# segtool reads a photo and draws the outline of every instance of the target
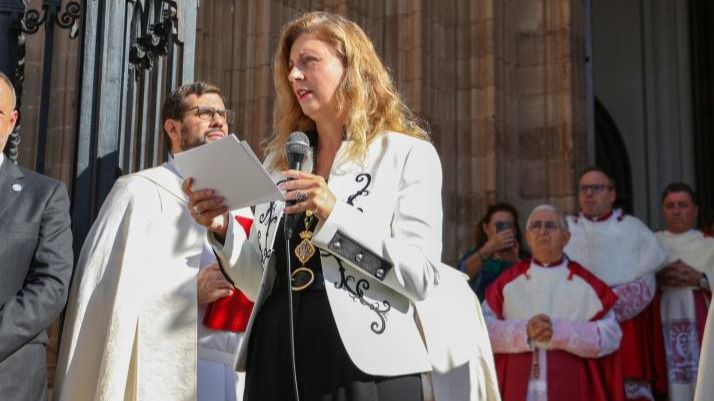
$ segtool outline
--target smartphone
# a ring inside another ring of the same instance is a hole
[[[499,221],[495,223],[496,232],[499,232],[513,228],[513,223],[506,221]]]

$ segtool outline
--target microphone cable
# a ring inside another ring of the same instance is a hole
[[[293,227],[288,225],[288,219],[285,218],[284,223],[285,243],[286,249],[287,271],[286,269],[287,277],[288,305],[289,325],[289,337],[291,360],[291,370],[293,382],[293,388],[295,397],[293,401],[300,401],[297,376],[296,359],[295,333],[294,326],[294,316],[292,286],[291,249],[290,244],[293,231]]]

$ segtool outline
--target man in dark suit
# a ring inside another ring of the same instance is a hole
[[[0,72],[0,398],[4,401],[47,401],[47,387],[45,354],[48,339],[46,330],[59,315],[65,306],[73,266],[72,243],[69,212],[69,200],[65,186],[60,182],[15,165],[1,153],[15,125],[18,114],[15,108],[16,100],[11,81]]]

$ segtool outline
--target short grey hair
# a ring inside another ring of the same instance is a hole
[[[9,88],[11,93],[13,102],[11,103],[13,104],[12,109],[14,111],[17,104],[17,100],[15,91],[13,83],[7,75],[0,71],[0,81],[4,81]]]
[[[556,214],[558,223],[561,228],[569,232],[569,228],[567,220],[564,213],[560,209],[553,205],[549,204],[542,204],[535,207],[531,212],[528,217],[526,224],[526,231],[530,226],[533,215],[538,212],[545,211],[551,212]]]

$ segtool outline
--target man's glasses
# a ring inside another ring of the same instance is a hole
[[[543,229],[548,233],[551,233],[555,231],[560,228],[559,224],[554,221],[537,221],[532,221],[528,227],[528,231],[537,232]]]
[[[591,192],[594,194],[602,193],[605,189],[609,189],[613,188],[609,185],[601,184],[594,184],[592,185],[580,185],[578,190],[582,193],[586,193]]]
[[[190,111],[195,110],[194,114],[203,120],[208,121],[213,121],[216,115],[217,115],[226,121],[226,123],[231,124],[233,123],[235,118],[235,114],[232,110],[224,109],[218,109],[213,107],[207,106],[196,106],[187,110]]]

